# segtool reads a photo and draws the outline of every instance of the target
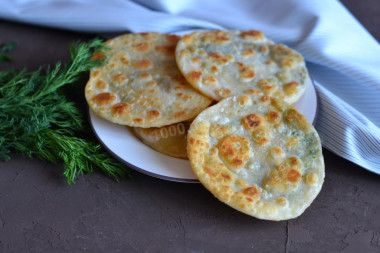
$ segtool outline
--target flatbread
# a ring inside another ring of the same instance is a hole
[[[115,123],[138,127],[158,127],[180,122],[194,117],[210,104],[212,100],[200,94],[184,79],[176,65],[174,54],[176,45],[179,37],[175,35],[168,35],[157,33],[142,33],[138,34],[126,34],[107,41],[107,45],[110,49],[103,54],[98,52],[94,57],[106,57],[107,65],[91,70],[90,77],[85,89],[86,99],[91,109],[100,116]]]
[[[263,35],[263,32],[254,30],[246,31],[220,30],[216,31],[211,31],[195,32],[189,35],[184,35],[178,43],[176,50],[176,58],[177,64],[185,77],[190,83],[203,94],[215,100],[219,101],[229,96],[245,94],[258,94],[269,95],[283,100],[291,104],[297,101],[302,95],[306,89],[308,74],[303,57],[297,52],[282,44],[277,45]]]
[[[319,136],[313,126],[292,106],[280,100],[268,96],[250,95],[241,95],[227,98],[199,114],[190,126],[187,147],[190,163],[195,174],[203,185],[215,196],[221,201],[238,210],[247,214],[261,219],[274,220],[282,220],[294,218],[303,213],[316,197],[320,191],[324,180],[324,163]]]
[[[134,134],[142,141],[147,145],[159,152],[166,155],[178,158],[188,159],[186,147],[187,143],[187,132],[191,122],[181,122],[174,124],[157,128],[139,128],[137,127],[131,128]]]

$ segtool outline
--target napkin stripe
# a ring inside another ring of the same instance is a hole
[[[349,124],[354,124],[354,122],[367,122],[364,124],[374,131],[379,132],[380,130],[376,125],[380,125],[380,115],[378,111],[380,107],[380,91],[376,88],[367,86],[368,83],[364,81],[357,81],[350,78],[339,72],[317,64],[308,62],[308,68],[313,79],[328,88],[330,92],[328,96],[332,95],[336,98],[335,94],[338,94],[342,102],[344,101],[351,106],[345,107],[349,114],[353,114],[352,122]],[[332,106],[335,106],[334,102]],[[339,106],[341,103],[338,103]]]
[[[328,103],[324,112],[328,117],[326,117],[330,119],[330,121],[335,121],[335,119],[339,119],[343,124],[335,124],[333,125],[337,128],[341,128],[338,130],[343,130],[353,122],[348,120],[347,121],[347,117],[352,118],[352,116],[348,115],[347,114],[345,111],[344,115],[345,117],[340,116],[340,115],[335,113],[333,109],[331,108],[332,106],[336,107],[338,106],[337,103],[334,104],[329,101],[331,101],[328,97],[324,96],[320,96],[323,103]],[[371,131],[376,131],[379,135],[380,137],[380,133],[379,129],[371,129]],[[362,122],[364,126],[362,126],[363,128],[372,127],[372,124],[368,126],[365,126],[364,122]],[[361,120],[366,120],[364,119],[363,119]],[[368,136],[373,136],[371,135],[370,135]]]
[[[336,97],[316,82],[316,86],[320,102],[318,117],[316,128],[320,136],[323,146],[333,152],[375,173],[380,174],[377,170],[380,166],[380,130],[363,117],[355,117],[355,115],[360,116],[357,112],[343,101]]]
[[[380,86],[378,80],[372,77],[365,75],[362,70],[357,68],[357,66],[345,65],[347,62],[340,63],[334,61],[330,59],[326,56],[315,50],[319,45],[311,43],[306,46],[301,45],[296,49],[302,53],[309,62],[320,66],[315,68],[322,72],[320,76],[327,79],[331,79],[337,81],[341,81],[342,75],[348,78],[346,75],[348,73],[353,82],[365,83],[365,85],[361,85],[358,87],[374,89],[380,93]],[[354,89],[350,91],[359,91],[359,89]],[[372,65],[378,66],[379,62]],[[321,71],[321,68],[322,68],[326,71]],[[320,65],[321,62],[324,65]],[[379,72],[374,70],[373,72]],[[375,75],[379,73],[373,73]]]
[[[331,138],[331,135],[336,135],[339,131],[331,131],[331,128],[326,127],[321,124],[316,127],[319,133],[324,147],[346,158],[363,167],[369,167],[380,166],[380,161],[375,157],[378,157],[380,151],[375,151],[376,144],[372,143],[370,145],[367,141],[361,142],[358,146],[357,139],[350,136],[346,136],[346,140],[342,139],[336,140],[338,139]],[[357,137],[366,138],[369,136],[362,133],[355,133]],[[363,156],[367,161],[362,159]],[[345,147],[341,145],[344,143]],[[349,148],[352,147],[352,149]]]

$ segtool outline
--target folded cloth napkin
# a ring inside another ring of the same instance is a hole
[[[233,29],[246,30],[253,29],[262,30],[266,35],[277,43],[284,43],[294,48],[304,55],[311,75],[315,82],[320,101],[316,126],[321,138],[323,147],[375,173],[380,175],[380,45],[343,6],[340,2],[333,0],[310,0],[306,1],[294,0],[226,0],[222,1],[212,0],[160,0],[154,1],[142,0],[3,0],[0,3],[0,18],[40,25],[85,32],[131,32],[154,31],[165,33],[191,29]]]

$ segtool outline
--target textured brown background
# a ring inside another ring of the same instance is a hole
[[[0,162],[0,252],[204,252],[380,252],[380,176],[371,173],[325,150],[326,178],[322,191],[311,207],[297,219],[280,222],[262,221],[240,213],[219,202],[199,184],[188,184],[169,182],[133,172],[133,179],[116,183],[99,172],[79,178],[76,184],[69,186],[60,174],[61,165],[46,163],[25,158],[16,153],[12,153],[12,158],[8,163]],[[16,61],[11,64],[2,64],[1,69],[9,67],[35,69],[40,65],[52,64],[59,60],[64,61],[69,59],[67,48],[71,41],[90,39],[91,35],[87,35],[23,25],[0,20],[0,42],[15,40],[19,41],[18,48],[10,54]],[[380,0],[357,1],[353,0],[342,1],[371,33],[380,41]],[[80,90],[77,100],[82,107],[85,103]]]

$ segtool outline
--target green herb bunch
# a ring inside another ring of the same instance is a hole
[[[13,42],[9,43],[5,45],[0,48],[0,63],[6,61],[12,61],[12,58],[10,57],[6,54],[5,53],[10,51],[14,49],[16,47],[17,43],[16,42]]]
[[[100,145],[76,136],[80,132],[86,132],[89,128],[83,120],[83,116],[73,102],[69,101],[62,88],[69,84],[74,84],[78,81],[80,74],[88,72],[91,68],[102,65],[104,60],[91,58],[94,52],[106,50],[101,40],[96,39],[88,43],[77,43],[70,46],[71,61],[67,64],[58,63],[53,67],[46,67],[30,73],[26,70],[16,71],[9,70],[0,72],[0,157],[4,162],[10,159],[9,153],[13,150],[18,151],[27,156],[55,163],[63,160],[63,172],[69,184],[73,183],[78,176],[85,173],[91,173],[95,169],[99,169],[109,176],[116,179],[128,175],[128,169],[102,149]],[[16,44],[11,43],[0,49],[0,53],[8,51]],[[6,61],[10,59],[3,56]]]

